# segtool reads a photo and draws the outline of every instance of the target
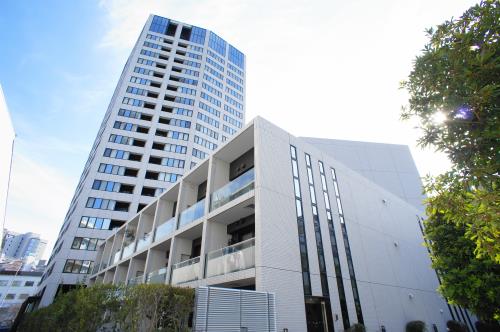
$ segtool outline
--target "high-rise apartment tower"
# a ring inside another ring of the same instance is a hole
[[[4,232],[2,246],[2,258],[26,259],[31,256],[34,261],[39,261],[42,257],[48,241],[41,238],[39,234],[29,232],[20,234],[21,233],[14,232],[4,229]]]
[[[40,285],[41,307],[50,304],[58,292],[63,292],[84,281],[92,269],[97,245],[153,199],[179,179],[185,171],[191,169],[241,128],[245,120],[245,58],[244,54],[211,31],[162,17],[150,15],[127,61],[107,110],[72,200]]]

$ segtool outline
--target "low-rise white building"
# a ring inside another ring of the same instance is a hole
[[[0,327],[9,326],[15,318],[21,306],[26,299],[36,293],[38,284],[44,271],[19,271],[0,271]]]
[[[453,317],[446,303],[436,291],[439,283],[423,242],[420,221],[421,208],[416,206],[415,195],[400,196],[384,186],[392,181],[374,181],[345,165],[335,152],[317,146],[313,140],[297,138],[261,118],[256,118],[234,137],[106,239],[100,247],[89,283],[169,283],[185,287],[214,286],[272,292],[276,297],[277,331],[339,331],[359,321],[370,331],[403,331],[407,321],[424,320],[433,330],[446,331],[445,322]],[[387,159],[386,154],[365,156],[373,163],[387,169],[389,163],[396,165],[394,171],[412,173],[411,183],[402,183],[401,188],[413,188],[418,174],[411,158],[404,157]],[[69,272],[83,264],[77,261],[67,263],[64,270]],[[384,151],[401,151],[401,146],[387,145]],[[235,331],[240,328],[235,321]]]
[[[37,285],[40,280],[42,273],[41,271],[37,272],[25,271],[2,271],[0,274],[0,307],[4,307],[13,305],[22,304],[24,300],[35,293],[37,288]]]

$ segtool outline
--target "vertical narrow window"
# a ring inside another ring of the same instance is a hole
[[[297,219],[297,223],[299,239],[299,246],[300,252],[303,283],[304,295],[309,297],[312,293],[311,288],[309,268],[309,264],[307,248],[307,244],[303,211],[299,177],[298,176],[298,165],[296,148],[292,145],[290,145],[291,160],[292,166],[292,171],[294,187],[296,207]]]
[[[313,217],[313,223],[315,232],[315,236],[318,259],[319,264],[320,278],[323,296],[325,297],[329,297],[329,291],[325,260],[324,253],[320,223],[318,210],[312,168],[311,158],[309,154],[305,154],[306,164],[308,179],[308,183],[311,201],[311,205]]]
[[[331,173],[333,180],[336,199],[339,213],[339,217],[343,239],[346,255],[351,284],[355,306],[358,323],[364,323],[357,284],[350,247],[347,230],[344,217],[341,200],[340,196],[338,183],[335,170],[331,167]]]
[[[348,329],[350,327],[350,323],[348,314],[348,310],[346,301],[345,290],[343,282],[340,262],[337,242],[335,232],[333,221],[328,189],[326,179],[323,162],[322,161],[318,161],[322,187],[323,195],[325,203],[331,247],[334,263],[335,272],[338,291],[339,300],[341,309],[342,318],[344,329]]]

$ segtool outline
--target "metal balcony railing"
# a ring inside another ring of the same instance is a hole
[[[181,212],[179,219],[179,228],[180,228],[204,216],[205,212],[205,199],[202,199],[196,203],[192,206]]]
[[[254,185],[255,175],[254,169],[253,168],[238,177],[221,188],[211,194],[211,199],[210,212],[221,206],[254,189]]]
[[[172,284],[177,284],[197,280],[201,278],[200,267],[200,256],[175,264],[172,269]]]
[[[252,238],[221,249],[210,252],[207,255],[206,278],[229,273],[247,269],[255,267],[255,238]]]
[[[118,262],[121,258],[121,255],[122,251],[120,250],[118,251],[114,254],[113,263],[114,264]]]
[[[152,232],[150,232],[145,234],[140,238],[139,239],[137,243],[137,251],[142,249],[149,245],[152,242],[153,236]]]
[[[164,284],[166,280],[167,270],[167,268],[166,267],[152,272],[147,275],[146,282],[148,284]]]
[[[154,241],[158,241],[160,239],[164,238],[175,231],[176,224],[176,220],[174,216],[172,218],[157,227],[155,232]]]
[[[130,286],[141,284],[143,283],[143,277],[142,275],[140,276],[136,276],[138,277],[131,278],[127,281],[127,285]]]
[[[125,246],[123,249],[122,259],[123,259],[127,258],[133,254],[135,250],[135,246],[136,244],[135,239],[134,241]]]

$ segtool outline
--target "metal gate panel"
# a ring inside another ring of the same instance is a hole
[[[269,331],[268,306],[268,301],[267,294],[265,293],[246,291],[241,291],[241,327],[246,327],[249,332],[254,332]]]
[[[193,332],[206,332],[207,311],[208,312],[207,308],[208,304],[208,296],[209,289],[206,287],[198,287],[195,292],[195,296],[194,317],[193,321],[194,325],[193,328]]]
[[[269,317],[269,332],[277,332],[276,313],[275,298],[275,294],[273,293],[268,293],[267,295],[268,299]]]
[[[240,300],[239,291],[231,289],[217,288],[210,288],[209,291],[208,308],[207,331],[230,332],[240,331]]]
[[[244,290],[210,287],[198,287],[196,290],[194,313],[194,332],[276,332],[276,322],[275,295],[269,293]]]

